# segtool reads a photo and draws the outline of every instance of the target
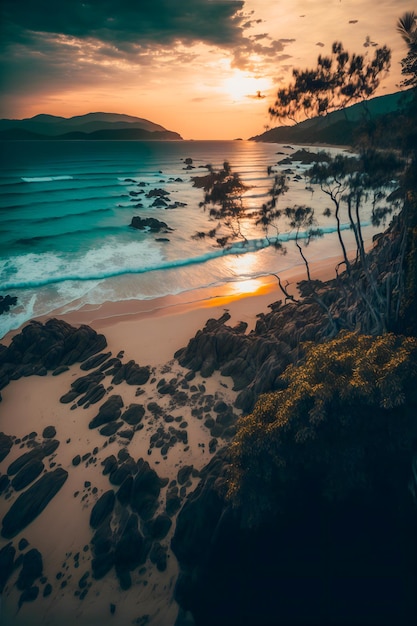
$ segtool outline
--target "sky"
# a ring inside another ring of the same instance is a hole
[[[263,132],[267,126],[277,125],[268,115],[268,107],[273,105],[275,92],[290,81],[292,69],[314,67],[319,54],[329,54],[333,41],[341,41],[348,51],[372,56],[376,46],[388,45],[392,51],[391,70],[380,86],[376,95],[396,92],[401,81],[400,61],[407,53],[406,45],[396,31],[396,21],[404,12],[414,10],[409,0],[215,0],[23,0],[1,0],[0,118],[21,119],[44,113],[67,117],[98,111],[121,113],[144,118],[177,132],[185,139],[225,139],[246,138]]]

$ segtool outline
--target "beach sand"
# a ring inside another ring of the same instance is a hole
[[[132,403],[157,403],[161,410],[160,416],[147,409],[140,428],[135,430],[131,440],[119,436],[105,437],[87,427],[101,403],[87,407],[60,403],[59,398],[69,390],[71,382],[85,374],[77,363],[58,376],[33,376],[13,381],[2,390],[3,399],[0,405],[1,431],[16,438],[10,452],[0,464],[0,472],[4,474],[12,461],[29,449],[31,432],[34,440],[41,442],[44,427],[54,425],[60,445],[52,456],[45,460],[46,469],[59,465],[69,472],[68,480],[39,516],[12,540],[19,554],[18,544],[22,538],[42,554],[44,578],[36,601],[26,602],[18,609],[20,592],[15,585],[18,574],[16,568],[6,585],[0,607],[0,625],[5,626],[73,626],[104,626],[109,623],[166,626],[175,622],[179,607],[172,597],[179,567],[169,545],[175,526],[175,514],[169,532],[160,542],[167,550],[167,568],[161,572],[149,559],[132,573],[132,588],[122,591],[113,568],[101,581],[91,577],[91,544],[92,530],[89,524],[91,509],[102,493],[113,487],[102,473],[102,460],[126,447],[133,460],[145,459],[161,478],[178,479],[178,470],[187,465],[199,471],[213,458],[209,446],[212,436],[201,415],[197,418],[195,409],[203,407],[207,397],[233,405],[235,397],[232,380],[217,373],[204,380],[198,373],[187,387],[181,387],[189,396],[185,405],[174,401],[171,395],[160,393],[157,384],[163,378],[183,385],[186,372],[173,358],[175,351],[185,346],[209,318],[218,318],[227,310],[232,317],[228,322],[232,327],[240,321],[248,322],[248,332],[254,328],[258,314],[269,312],[268,305],[282,298],[275,276],[270,276],[214,289],[196,291],[150,301],[133,301],[105,304],[99,307],[86,307],[70,313],[56,312],[50,316],[63,319],[75,326],[86,324],[105,335],[113,358],[123,350],[122,363],[134,359],[140,366],[149,365],[152,371],[150,380],[140,387],[123,382],[111,388],[109,378],[105,399],[112,394],[121,394],[125,409]],[[167,414],[173,427],[187,431],[188,443],[178,440],[164,455],[158,447],[150,445],[150,438],[161,428],[166,431],[170,424],[164,420]],[[331,279],[338,259],[331,258],[312,265],[312,278]],[[283,282],[289,281],[292,293],[296,293],[296,282],[305,279],[305,267],[301,265],[281,275]],[[198,484],[198,476],[191,475],[184,485],[179,485],[182,501]],[[8,498],[0,500],[0,518],[4,516],[19,494],[12,489]],[[167,487],[162,487],[159,498],[159,512],[165,509]],[[80,587],[80,579],[89,571],[87,587]],[[43,598],[43,592],[47,584],[53,585],[51,594]],[[77,454],[85,458],[75,467],[72,461]],[[2,342],[7,345],[16,331],[7,336]],[[0,548],[9,543],[1,537]],[[80,600],[80,591],[85,588],[87,592]],[[114,515],[117,521],[117,506]]]

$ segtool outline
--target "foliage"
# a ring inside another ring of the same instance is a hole
[[[375,337],[345,333],[325,344],[305,344],[306,357],[303,365],[288,367],[283,376],[287,388],[260,397],[252,414],[240,420],[239,428],[232,446],[232,464],[229,497],[240,506],[247,525],[257,524],[268,511],[278,512],[297,491],[297,485],[308,485],[318,490],[322,497],[332,500],[346,497],[351,492],[373,490],[382,474],[403,468],[405,472],[409,471],[414,442],[417,435],[417,393],[415,383],[417,372],[417,340],[392,334]]]
[[[390,66],[391,52],[386,46],[376,49],[372,59],[367,59],[365,55],[351,54],[345,50],[341,42],[334,42],[329,56],[318,55],[316,68],[303,70],[293,69],[293,81],[288,87],[279,89],[274,106],[269,109],[270,115],[280,120],[289,120],[296,122],[304,118],[326,115],[329,112],[342,109],[358,101],[368,99],[375,92],[380,82],[380,76],[388,71]]]
[[[209,215],[211,220],[216,221],[221,221],[225,227],[229,230],[229,234],[216,239],[218,245],[223,247],[232,240],[243,236],[241,228],[241,221],[245,214],[242,196],[249,188],[242,181],[238,173],[233,171],[229,163],[225,161],[222,169],[216,171],[209,165],[209,171],[208,175],[192,178],[193,186],[205,190],[204,200],[201,204],[205,209],[210,205]],[[218,225],[214,228],[207,232],[199,232],[194,235],[194,239],[202,239],[206,237],[215,238],[219,227]]]
[[[402,86],[407,87],[417,87],[417,14],[413,11],[407,12],[397,21],[397,30],[407,44],[408,48],[408,52],[405,58],[401,60],[402,70],[402,74],[407,77],[402,81]]]

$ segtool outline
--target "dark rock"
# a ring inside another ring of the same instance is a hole
[[[121,415],[121,419],[125,421],[128,425],[136,425],[140,423],[145,413],[145,409],[143,405],[139,404],[131,404],[127,410]]]
[[[96,368],[99,366],[111,356],[111,351],[106,353],[101,353],[93,356],[88,359],[81,364],[80,369],[84,371],[88,371],[88,370]]]
[[[134,480],[131,499],[131,506],[133,510],[139,513],[142,517],[147,518],[151,517],[153,511],[156,507],[160,491],[160,480],[156,472],[150,468],[149,463],[141,459],[138,462],[138,472]]]
[[[45,474],[15,500],[8,512],[3,519],[2,536],[6,538],[12,538],[35,519],[43,510],[60,489],[65,482],[68,476],[68,472],[62,468],[58,468]]]
[[[168,227],[166,223],[151,217],[146,218],[142,218],[138,216],[134,216],[131,221],[130,226],[136,229],[143,230],[148,230],[152,232],[161,232],[159,231],[168,232],[172,232],[172,229]]]
[[[11,542],[3,547],[0,551],[0,594],[2,593],[7,582],[14,568],[14,559],[16,552],[16,550]]]
[[[112,603],[110,603],[110,612],[113,616],[115,613],[116,609],[116,605]]]
[[[123,422],[119,421],[115,422],[111,422],[102,427],[99,431],[99,432],[102,436],[106,436],[106,437],[114,435],[123,425]]]
[[[20,596],[18,604],[19,609],[20,609],[23,603],[26,602],[31,602],[37,599],[37,598],[39,594],[39,587],[35,586],[33,586],[29,588],[24,590]]]
[[[92,384],[85,394],[77,402],[78,406],[84,405],[88,406],[96,403],[102,399],[106,393],[105,387],[101,384]]]
[[[57,376],[69,370],[69,367],[67,366],[60,366],[56,368],[52,373],[53,376]]]
[[[50,439],[51,439],[56,436],[56,431],[55,427],[51,425],[52,426],[49,426],[45,427],[42,434],[43,438]]]
[[[89,573],[87,570],[81,577],[78,582],[78,587],[81,589],[83,589],[87,587],[88,581]]]
[[[123,405],[123,401],[120,395],[112,395],[102,404],[97,415],[90,421],[89,426],[90,429],[96,428],[105,424],[109,422],[117,420],[120,416]]]
[[[13,441],[12,437],[9,436],[2,432],[0,432],[0,462],[4,460],[4,459],[8,454],[13,445]]]
[[[110,479],[111,484],[116,485],[120,485],[130,476],[136,473],[136,466],[133,460],[128,460],[114,470],[110,474],[109,481]]]
[[[117,492],[116,496],[120,503],[124,506],[129,505],[130,501],[134,479],[132,475],[128,475],[125,479],[119,488]]]
[[[24,465],[20,471],[14,477],[11,482],[12,485],[15,490],[18,491],[24,488],[36,479],[40,475],[44,468],[44,463],[40,460],[35,458]]]
[[[116,568],[116,574],[119,581],[120,587],[123,590],[127,590],[131,588],[132,582],[130,573],[128,570],[117,567]]]
[[[18,546],[19,550],[22,551],[27,547],[28,547],[29,543],[27,539],[23,538],[19,541]]]
[[[97,557],[98,555],[108,554],[114,547],[114,542],[113,533],[110,524],[112,518],[108,517],[107,518],[96,531],[93,536],[91,542],[93,555]]]
[[[142,535],[138,529],[138,517],[134,514],[129,517],[120,539],[116,544],[115,553],[115,561],[116,569],[131,571],[137,567],[140,563],[144,562],[145,553],[144,552],[144,540]]]
[[[2,475],[0,475],[0,494],[1,494],[6,491],[10,484],[10,480],[6,473]]]
[[[154,518],[148,525],[147,529],[151,537],[158,540],[162,539],[166,536],[170,529],[172,525],[172,521],[168,515],[163,513]]]
[[[49,583],[47,583],[44,588],[43,595],[44,598],[48,597],[52,592],[52,585]]]
[[[69,404],[70,403],[78,397],[79,394],[80,393],[74,390],[71,390],[65,394],[60,397],[60,402],[65,404]]]
[[[114,552],[109,552],[104,554],[101,554],[92,559],[91,565],[93,573],[93,577],[97,580],[102,579],[112,568],[114,564]]]
[[[58,440],[51,439],[47,441],[33,449],[25,453],[19,457],[13,462],[9,466],[7,470],[8,475],[12,476],[18,473],[26,464],[35,460],[41,460],[50,455],[56,450],[60,443]]]
[[[163,547],[159,542],[155,542],[152,547],[149,556],[152,563],[154,563],[159,571],[165,571],[167,566],[167,549],[164,545]]]
[[[4,296],[0,296],[0,314],[2,314],[9,311],[9,309],[17,304],[17,297],[15,296],[11,296],[8,294]]]
[[[178,494],[178,487],[174,485],[168,488],[166,496],[166,511],[167,515],[171,517],[177,513],[181,506],[181,499]]]
[[[78,453],[72,460],[72,465],[75,467],[79,465],[81,461],[81,457]]]
[[[134,431],[131,429],[126,429],[124,430],[120,430],[118,433],[119,437],[129,440],[129,441],[132,440],[132,439],[134,435]]]
[[[102,523],[112,512],[114,507],[115,501],[115,494],[113,490],[110,490],[102,494],[102,495],[95,504],[91,512],[90,517],[90,523],[91,527],[95,529],[99,527]]]
[[[179,485],[182,485],[186,483],[191,475],[193,469],[193,465],[185,465],[179,469],[177,476],[177,480]]]
[[[112,472],[116,469],[118,465],[116,457],[114,455],[110,455],[110,456],[105,458],[101,463],[104,468],[102,474],[106,475]]]
[[[22,568],[16,583],[17,589],[22,590],[29,589],[33,584],[36,579],[42,577],[43,567],[43,562],[41,553],[36,549],[33,548],[23,555],[23,559]]]

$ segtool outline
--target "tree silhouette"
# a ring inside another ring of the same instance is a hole
[[[391,52],[386,46],[376,49],[372,59],[367,59],[365,55],[351,54],[345,50],[341,42],[334,42],[329,56],[318,55],[316,68],[303,70],[294,69],[292,73],[294,80],[289,86],[278,90],[274,106],[269,108],[270,116],[282,120],[289,120],[295,123],[305,118],[325,115],[332,111],[342,109],[360,100],[365,100],[372,96],[379,85],[381,76],[387,72],[390,66]]]

